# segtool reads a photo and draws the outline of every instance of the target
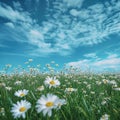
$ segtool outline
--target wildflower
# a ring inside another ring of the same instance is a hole
[[[55,64],[56,67],[59,67],[59,64]]]
[[[17,102],[17,104],[13,104],[13,106],[11,110],[12,114],[13,114],[14,118],[20,118],[22,115],[22,118],[25,118],[25,114],[27,111],[27,110],[31,108],[31,105],[28,101],[24,100],[19,101],[21,102]]]
[[[76,92],[78,90],[74,88],[69,87],[71,88],[66,88],[65,91],[67,93]]]
[[[82,82],[87,85],[88,83],[86,81]]]
[[[116,85],[117,85],[116,81],[115,80],[111,80],[110,82],[109,80],[109,84]]]
[[[37,66],[39,69],[41,65],[39,64]]]
[[[106,84],[110,81],[109,80],[103,79],[103,83]]]
[[[103,105],[104,105],[108,102],[106,101],[105,100],[100,103]]]
[[[20,85],[22,82],[18,80],[19,81],[17,81],[13,84],[17,85]]]
[[[100,81],[96,81],[96,83],[97,85],[101,85],[101,82]]]
[[[4,116],[5,114],[5,110],[2,106],[0,109],[0,115]]]
[[[9,91],[13,88],[12,87],[8,87],[10,86],[4,88]]]
[[[60,109],[62,105],[66,104],[66,100],[64,99],[59,99],[58,103],[57,104],[58,109]]]
[[[87,93],[86,90],[81,91],[85,94]]]
[[[90,84],[86,86],[88,89],[91,89],[91,85]]]
[[[102,120],[109,120],[109,115],[105,114],[106,115],[101,115],[103,116],[99,119]]]
[[[33,62],[33,59],[28,59],[29,62]]]
[[[47,113],[49,117],[50,116],[52,115],[52,109],[56,109],[61,107],[61,104],[62,106],[65,102],[65,100],[59,99],[60,98],[55,95],[51,94],[47,94],[47,96],[42,95],[40,99],[38,99],[37,104],[36,106],[37,110],[38,113],[43,112],[44,117]]]
[[[116,88],[114,88],[114,90],[119,91],[120,91],[120,87]]]
[[[1,88],[2,87],[5,87],[7,85],[4,83],[0,83]]]
[[[39,91],[43,91],[44,90],[44,86],[42,86],[44,85],[40,86],[36,89]]]
[[[27,95],[28,94],[28,90],[24,89],[22,90],[20,90],[16,91],[14,95],[19,97],[23,97]]]
[[[11,66],[13,65],[9,64],[4,65],[8,68],[13,67]]]
[[[56,78],[56,77],[51,78],[53,77],[47,77],[45,81],[44,82],[46,86],[49,86],[49,88],[54,87],[56,87],[60,85],[59,79],[58,81]]]
[[[95,92],[93,91],[89,92],[92,94],[95,94]]]

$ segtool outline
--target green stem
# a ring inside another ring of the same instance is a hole
[[[64,116],[64,120],[68,120],[67,119],[63,111],[61,110],[62,115]]]

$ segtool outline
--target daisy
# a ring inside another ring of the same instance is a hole
[[[67,93],[76,92],[78,90],[74,88],[69,87],[71,88],[66,88],[65,91]]]
[[[17,85],[20,85],[22,82],[18,80],[19,81],[17,81],[13,84]]]
[[[109,80],[104,79],[102,80],[104,84],[105,84],[109,83]]]
[[[5,110],[2,106],[2,108],[0,108],[0,116],[3,115],[1,116],[5,116]]]
[[[106,114],[102,115],[103,116],[99,119],[102,120],[109,120],[109,115]]]
[[[4,88],[9,91],[13,88],[12,87],[8,87],[10,86]]]
[[[14,95],[19,97],[23,97],[28,94],[28,90],[24,89],[22,90],[20,90],[16,91]]]
[[[114,88],[114,90],[119,91],[120,91],[120,87],[116,87],[118,88]]]
[[[44,86],[42,85],[43,86],[39,86],[37,89],[37,91],[43,91],[44,90]]]
[[[59,79],[58,81],[56,78],[57,77],[50,77],[48,76],[44,82],[46,86],[49,86],[49,88],[54,87],[56,87],[60,85]]]
[[[64,99],[59,99],[59,101],[57,103],[57,108],[60,109],[61,107],[61,106],[66,104],[66,100]]]
[[[25,118],[25,114],[27,111],[27,110],[31,108],[31,104],[25,100],[21,100],[20,102],[17,102],[17,104],[13,104],[13,106],[11,110],[12,114],[13,114],[14,118],[20,118],[22,115],[22,118]]]
[[[58,103],[60,103],[60,99],[55,95],[51,94],[47,94],[47,96],[42,95],[40,99],[38,99],[37,104],[36,106],[37,110],[38,113],[43,112],[44,117],[47,113],[49,117],[50,116],[52,115],[52,109],[54,109],[58,107]]]

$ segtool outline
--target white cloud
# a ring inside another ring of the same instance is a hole
[[[120,58],[110,58],[108,59],[107,59],[95,62],[94,65],[97,66],[104,66],[104,65],[109,67],[110,64],[110,66],[113,65],[120,65]]]
[[[80,68],[84,66],[87,66],[89,62],[89,60],[87,59],[83,59],[85,60],[75,61],[77,62],[72,62],[65,64],[68,66],[72,66],[78,68],[76,67],[80,67]]]
[[[79,14],[79,13],[76,9],[72,9],[69,11],[71,15],[76,16],[80,15]]]
[[[39,39],[44,40],[44,37],[39,31],[35,30],[30,30],[31,37],[33,37],[33,39]]]
[[[114,54],[108,53],[108,58],[107,56],[108,59],[117,58],[118,56],[118,54]]]
[[[1,4],[0,2],[0,16],[8,19],[14,22],[20,21],[25,22],[31,22],[31,20],[28,14],[29,13],[23,12],[25,13],[21,12],[17,11],[18,10],[13,10],[11,7],[4,4]]]
[[[11,29],[9,29],[7,34],[11,35],[13,41],[14,40],[15,40],[19,42],[24,42],[29,44],[35,47],[34,49],[28,52],[34,55],[35,54],[50,54],[57,53],[61,55],[67,55],[71,54],[74,50],[76,48],[84,45],[86,46],[98,44],[104,42],[109,35],[114,34],[120,33],[120,15],[119,11],[120,5],[120,1],[116,1],[116,2],[113,0],[110,2],[101,3],[92,5],[85,8],[82,8],[83,2],[86,2],[83,0],[55,0],[57,1],[53,1],[53,7],[51,7],[47,6],[45,13],[45,16],[47,20],[43,21],[39,26],[39,21],[38,24],[36,19],[31,17],[32,15],[28,12],[23,10],[23,9],[19,2],[16,3],[14,2],[13,8],[7,5],[0,3],[0,16],[9,20],[10,22],[6,23],[6,26],[13,28],[13,26],[16,30],[15,32],[15,30],[11,32]],[[2,39],[4,38],[5,34],[5,29],[3,32]],[[40,0],[35,0],[37,4]],[[97,56],[92,55],[91,57],[95,57]],[[47,0],[46,0],[48,4],[50,2]],[[40,49],[44,47],[44,50]],[[89,57],[91,56],[89,54],[88,57]],[[41,6],[37,6],[35,7],[39,7]],[[18,33],[20,32],[21,34]]]
[[[76,7],[80,8],[82,5],[84,1],[85,0],[63,0],[64,3],[69,7]]]
[[[76,47],[83,45],[92,45],[100,43],[105,41],[108,37],[111,34],[120,32],[119,25],[119,18],[120,20],[119,14],[116,14],[115,17],[112,17],[115,11],[118,11],[118,9],[116,9],[116,4],[113,4],[113,2],[106,7],[102,3],[89,6],[87,9],[77,9],[74,7],[72,5],[70,10],[66,8],[64,3],[58,1],[54,2],[54,6],[52,11],[54,11],[54,14],[51,15],[53,16],[52,23],[51,20],[46,23],[51,23],[51,26],[54,26],[51,28],[57,28],[53,38],[54,40],[56,36],[55,34],[59,34],[58,33],[57,31],[61,31],[65,33],[66,37],[64,37],[61,39],[64,39],[65,43],[68,43],[69,40],[69,47],[73,48]],[[61,38],[58,38],[57,38],[56,42],[57,41],[59,42]],[[67,1],[68,3],[74,2],[76,1]],[[115,20],[117,24],[116,24],[111,21]],[[64,9],[64,14],[63,16],[63,11],[60,9]],[[118,1],[117,4],[120,4]],[[60,27],[56,27],[59,26],[60,24]],[[108,19],[109,17],[110,19],[110,20]],[[53,22],[54,20],[55,22],[55,23]],[[111,12],[110,10],[111,7]],[[69,12],[70,14],[67,13]],[[70,16],[73,15],[72,17]],[[66,2],[65,0],[64,2]],[[77,5],[76,6],[77,8]]]
[[[89,59],[83,59],[78,61],[72,62],[67,63],[66,65],[67,67],[72,66],[76,68],[81,68],[81,70],[85,71],[83,70],[88,70],[90,69],[94,72],[111,71],[110,70],[113,72],[114,71],[120,70],[120,57],[117,56],[119,55],[112,54],[110,56],[109,54],[106,58],[102,59],[104,58],[94,59],[94,60],[89,58]],[[88,54],[88,58],[89,56],[90,55],[91,58],[91,55],[89,54]]]
[[[96,53],[91,53],[83,55],[88,58],[97,58],[97,57]]]
[[[15,28],[14,24],[10,22],[6,23],[5,24],[5,25],[11,28]]]

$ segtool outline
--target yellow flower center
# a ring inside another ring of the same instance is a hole
[[[26,95],[23,93],[20,94],[21,98],[22,97]]]
[[[50,82],[51,85],[54,85],[55,83],[54,79],[53,81],[52,79]]]
[[[52,102],[47,102],[46,105],[48,107],[50,107],[54,105],[54,103]]]
[[[73,90],[73,88],[69,88],[68,91],[72,92]]]
[[[108,80],[104,80],[104,84],[107,84],[108,82]]]
[[[22,107],[18,110],[21,112],[27,111],[26,110],[26,108],[24,107]]]

